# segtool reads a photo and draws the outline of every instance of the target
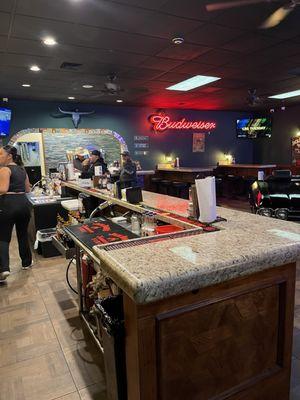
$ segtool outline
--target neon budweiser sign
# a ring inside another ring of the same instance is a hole
[[[204,130],[209,131],[215,129],[217,125],[215,121],[207,121],[203,120],[195,121],[189,121],[184,118],[176,121],[172,121],[168,115],[156,114],[152,114],[149,118],[150,123],[152,124],[154,130],[162,132],[168,129],[179,130]]]

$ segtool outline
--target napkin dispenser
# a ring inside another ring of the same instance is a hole
[[[126,189],[126,201],[132,204],[137,204],[143,201],[142,192],[142,191],[141,187],[130,187]]]

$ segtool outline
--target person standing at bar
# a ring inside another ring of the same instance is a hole
[[[104,175],[107,171],[107,164],[105,163],[103,158],[101,152],[97,150],[93,150],[91,153],[90,159],[88,162],[87,160],[83,161],[83,170],[82,177],[85,178],[91,178],[96,175],[95,174],[95,167],[100,166],[102,169],[102,175]]]
[[[32,265],[32,256],[29,244],[27,231],[30,218],[30,212],[29,203],[25,193],[30,191],[30,185],[28,177],[23,165],[21,158],[17,153],[17,148],[8,145],[0,148],[0,240],[0,281],[4,282],[10,274],[9,259],[9,249],[13,228],[15,225],[17,235],[19,250],[19,254],[22,261],[22,269],[29,269]]]
[[[121,154],[123,163],[122,167],[120,171],[120,185],[121,189],[137,185],[137,170],[136,165],[132,160],[128,151],[123,151]]]
[[[79,147],[75,149],[75,157],[73,161],[74,168],[79,171],[83,171],[84,167],[83,163],[84,161],[88,156],[89,155],[88,150],[87,150],[82,147]]]

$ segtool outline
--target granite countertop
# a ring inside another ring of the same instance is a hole
[[[300,223],[283,221],[225,208],[217,207],[218,215],[228,220],[215,224],[221,231],[162,241],[108,251],[96,246],[92,249],[101,263],[101,267],[115,282],[122,289],[139,304],[147,303],[232,279],[237,277],[251,274],[258,271],[296,261],[300,255]],[[188,201],[172,197],[143,191],[144,205],[186,216]],[[137,205],[131,205],[121,200],[111,199],[119,204],[138,212],[144,211]],[[95,193],[85,189],[90,194],[109,199],[104,193]],[[75,188],[74,183],[71,187]]]
[[[181,216],[187,217],[188,201],[184,199],[179,198],[160,194],[147,191],[143,191],[143,205],[160,210],[168,212],[172,212]]]
[[[296,223],[277,220],[252,214],[218,207],[218,214],[228,220],[218,223],[220,231],[164,241],[132,247],[114,250],[107,252],[96,247],[92,248],[102,262],[102,267],[129,296],[139,304],[146,303],[187,292],[196,289],[212,285],[238,277],[251,274],[258,271],[296,261],[300,254],[300,225]]]
[[[72,182],[65,182],[64,185],[70,188],[104,200],[106,200],[126,208],[130,210],[138,213],[142,213],[148,209],[155,209],[174,213],[181,216],[187,217],[188,200],[168,196],[142,190],[143,196],[143,202],[139,204],[131,204],[124,200],[115,198],[110,196],[108,190],[87,188],[80,187],[77,183],[70,181]],[[160,213],[158,218],[166,222],[174,223],[174,220],[169,217],[164,215],[164,213]],[[187,228],[193,227],[188,223],[180,221],[176,221],[175,225],[181,226]]]

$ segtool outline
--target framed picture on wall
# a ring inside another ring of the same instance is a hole
[[[203,133],[193,133],[193,152],[205,152],[205,134]]]
[[[296,136],[291,138],[291,142],[292,158],[292,163],[296,165],[300,165],[300,137]]]

